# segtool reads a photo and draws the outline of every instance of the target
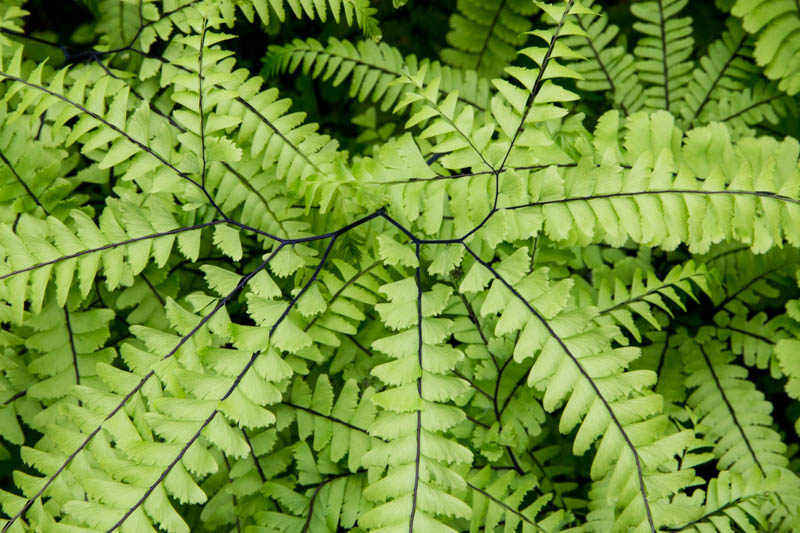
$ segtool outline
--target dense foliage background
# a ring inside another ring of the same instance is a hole
[[[800,4],[795,0],[637,1],[419,0],[1,0],[0,13],[0,523],[3,532],[222,532],[799,531],[798,436],[800,412]]]

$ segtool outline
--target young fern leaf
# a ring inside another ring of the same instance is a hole
[[[692,37],[691,17],[675,17],[687,4],[689,0],[653,0],[632,4],[631,12],[642,21],[634,23],[633,27],[646,36],[640,38],[633,53],[638,59],[637,65],[641,80],[650,85],[645,90],[645,107],[650,110],[661,109],[674,112],[686,93],[693,65],[690,59],[694,41]]]

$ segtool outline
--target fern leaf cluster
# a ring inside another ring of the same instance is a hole
[[[391,6],[360,0],[103,0],[79,2],[91,20],[49,27],[40,0],[6,0],[0,4],[0,523],[3,532],[491,532],[800,531],[797,448],[800,389],[800,145],[797,129],[797,7],[790,1],[732,0],[705,5],[679,0],[645,0],[612,9],[588,0],[457,2],[450,12],[396,0]],[[420,12],[450,23],[436,35],[422,38]],[[713,11],[724,23],[704,20]]]

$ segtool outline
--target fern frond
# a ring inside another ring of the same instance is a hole
[[[745,90],[758,70],[751,61],[752,53],[752,45],[750,37],[738,23],[731,22],[721,38],[710,45],[707,54],[699,60],[699,64],[692,73],[692,79],[688,85],[680,111],[688,130],[694,125],[701,125],[722,118],[714,113],[721,95],[727,92],[739,92]]]
[[[777,488],[777,476],[772,475],[766,478],[757,471],[743,475],[735,471],[721,471],[719,476],[709,481],[706,491],[698,490],[691,496],[678,504],[686,509],[691,509],[698,516],[689,522],[680,526],[671,528],[667,531],[682,531],[692,533],[706,532],[711,533],[735,530],[735,528],[745,531],[755,531],[754,524],[763,529],[769,528],[767,518],[763,511],[765,504],[768,504],[769,494]],[[700,503],[704,506],[699,508],[696,502]]]
[[[747,32],[756,36],[756,46],[753,54],[758,64],[764,68],[764,72],[769,79],[778,81],[779,88],[790,95],[800,92],[800,40],[800,6],[790,0],[783,0],[766,2],[762,0],[738,0],[731,10],[732,15],[742,18],[742,25]]]
[[[573,448],[574,453],[584,454],[597,439],[601,439],[591,468],[593,480],[606,478],[609,502],[614,498],[617,512],[613,513],[614,530],[623,530],[629,526],[642,527],[654,532],[664,517],[654,514],[651,503],[677,492],[692,480],[692,471],[678,471],[667,475],[654,473],[671,456],[686,446],[687,432],[665,435],[666,420],[654,415],[661,409],[661,398],[646,390],[654,382],[648,371],[625,372],[625,367],[638,356],[637,349],[610,347],[611,338],[616,334],[615,328],[590,327],[588,321],[597,310],[567,308],[567,301],[572,284],[568,279],[551,286],[541,268],[526,277],[524,267],[529,264],[524,248],[495,266],[483,261],[465,245],[475,261],[460,287],[461,291],[481,290],[491,281],[489,294],[481,309],[482,314],[502,312],[494,334],[520,333],[514,351],[514,359],[521,360],[537,355],[529,374],[528,384],[544,392],[543,405],[547,412],[564,405],[559,431],[566,433],[578,428]],[[528,311],[526,319],[520,311]]]
[[[721,92],[718,107],[715,113],[721,122],[726,124],[740,135],[752,135],[753,127],[765,121],[773,125],[778,123],[786,116],[797,112],[797,104],[795,100],[781,92],[775,83],[761,81],[756,83],[751,87],[747,87],[740,91],[726,92]]]
[[[551,80],[561,78],[581,79],[581,75],[559,62],[580,57],[561,40],[567,36],[586,36],[573,20],[577,15],[595,15],[578,2],[571,0],[563,6],[540,4],[547,16],[555,22],[555,27],[551,29],[536,30],[531,33],[547,43],[544,47],[530,47],[520,50],[520,54],[525,55],[535,63],[537,68],[507,67],[506,72],[520,84],[523,89],[505,80],[493,80],[499,94],[492,101],[493,117],[508,140],[502,139],[496,150],[500,151],[506,148],[497,168],[502,169],[508,166],[521,166],[530,164],[530,152],[539,151],[550,156],[550,162],[561,162],[558,151],[548,154],[547,147],[553,144],[545,130],[534,126],[543,122],[564,117],[567,113],[566,109],[557,105],[577,100],[578,95],[559,86]],[[499,194],[499,177],[495,197]]]
[[[509,209],[534,209],[544,217],[544,230],[552,240],[586,245],[599,238],[619,247],[629,239],[671,249],[679,242],[687,242],[691,251],[703,252],[714,242],[733,239],[748,244],[755,251],[763,252],[784,239],[793,245],[797,242],[794,232],[779,235],[774,229],[783,226],[794,227],[800,205],[796,190],[800,173],[794,164],[779,170],[777,160],[797,161],[800,146],[792,140],[782,145],[769,138],[751,139],[733,146],[722,126],[713,125],[687,135],[685,145],[680,150],[681,134],[674,126],[674,118],[664,111],[652,115],[638,114],[628,120],[629,132],[626,136],[626,153],[618,162],[632,166],[630,170],[618,167],[603,168],[584,164],[575,168],[551,169],[538,172],[538,184],[529,192],[538,199]],[[621,155],[616,133],[612,133],[607,144],[595,146],[600,153]],[[613,112],[600,119],[598,135],[605,131],[616,132],[617,113]],[[706,152],[713,136],[720,157],[714,167],[710,167]],[[641,133],[649,131],[673,131],[672,139],[667,141],[660,135],[649,138]],[[715,227],[720,233],[709,232],[708,216],[724,222]],[[765,166],[757,154],[775,151],[775,156]],[[690,172],[678,177],[675,165],[679,160]],[[735,156],[736,152],[751,164],[741,165]],[[635,191],[629,188],[634,183],[647,184]],[[657,146],[649,144],[656,138],[660,139]],[[588,220],[597,220],[596,226],[587,224]],[[580,226],[571,223],[576,219],[582,221]],[[576,191],[572,197],[566,191]]]
[[[473,70],[463,70],[442,65],[437,61],[419,60],[413,55],[403,56],[397,49],[385,43],[376,43],[372,41],[360,41],[354,44],[349,41],[330,38],[326,46],[313,39],[297,40],[283,46],[271,45],[265,60],[265,70],[268,76],[280,72],[295,72],[302,67],[303,74],[326,81],[330,80],[335,87],[350,78],[349,97],[364,101],[368,99],[376,103],[380,102],[380,109],[386,111],[393,107],[410,85],[404,76],[405,72],[413,76],[422,69],[426,69],[423,81],[426,85],[436,78],[441,78],[439,90],[444,96],[455,90],[459,90],[459,101],[481,110],[488,108],[490,95],[488,81]]]
[[[14,322],[21,322],[24,302],[30,301],[34,312],[41,310],[51,271],[56,270],[55,283],[59,305],[64,306],[76,273],[81,293],[85,297],[93,287],[93,282],[101,265],[109,288],[117,287],[121,283],[131,285],[130,276],[141,273],[151,256],[161,266],[165,265],[177,234],[179,247],[189,257],[196,258],[196,247],[199,236],[190,234],[223,221],[214,221],[180,228],[167,211],[155,203],[147,218],[138,210],[122,204],[123,208],[120,212],[109,207],[98,226],[82,211],[73,211],[74,230],[51,216],[45,221],[26,216],[22,216],[16,232],[6,225],[0,226],[0,243],[3,259],[1,280],[4,298],[11,303]],[[120,221],[126,222],[127,231],[122,228]]]
[[[772,407],[749,380],[745,369],[731,363],[732,355],[716,343],[688,343],[683,347],[686,369],[689,375],[686,382],[687,386],[695,389],[688,399],[688,404],[700,418],[705,438],[713,443],[718,469],[735,471],[744,474],[756,470],[763,476],[777,475],[780,479],[778,487],[772,497],[774,507],[770,512],[775,514],[775,519],[781,522],[792,516],[791,509],[797,504],[799,495],[797,477],[788,467],[786,448],[778,434],[771,428],[772,420],[770,413]],[[796,526],[796,517],[788,519]]]
[[[729,346],[734,354],[741,356],[745,365],[769,370],[773,376],[781,376],[780,364],[776,358],[776,344],[783,339],[792,337],[792,323],[786,315],[770,317],[763,311],[753,311],[769,306],[784,293],[791,284],[798,258],[797,248],[787,248],[783,250],[774,250],[762,255],[754,256],[737,248],[730,248],[709,256],[708,264],[716,269],[720,282],[711,285],[711,300],[713,304],[707,311],[714,323],[700,328],[698,335],[712,335]]]
[[[646,36],[640,38],[634,50],[641,80],[651,85],[645,89],[645,107],[650,110],[662,109],[673,112],[677,110],[679,103],[686,93],[693,65],[690,59],[694,41],[692,37],[691,17],[675,17],[687,4],[689,0],[653,0],[631,4],[631,12],[641,21],[634,23],[633,28]]]
[[[501,74],[502,68],[512,60],[517,50],[527,40],[520,35],[530,30],[532,26],[530,19],[536,8],[532,2],[521,0],[492,0],[483,2],[472,0],[459,0],[457,4],[457,12],[451,16],[447,36],[447,42],[452,48],[442,49],[441,56],[444,61],[453,66],[477,71],[479,75],[490,78]]]
[[[374,401],[381,409],[369,433],[388,442],[376,446],[362,458],[363,466],[387,473],[376,478],[365,490],[365,496],[377,505],[359,518],[359,525],[373,529],[388,527],[428,530],[434,528],[450,532],[442,520],[469,517],[471,513],[462,496],[467,484],[456,468],[472,462],[472,453],[465,447],[444,436],[445,432],[465,418],[460,408],[445,404],[456,400],[466,392],[466,382],[447,374],[463,356],[461,352],[443,343],[447,321],[437,317],[445,307],[452,291],[442,285],[435,285],[431,291],[423,291],[418,267],[415,275],[383,286],[381,290],[391,302],[375,306],[389,330],[398,331],[373,343],[373,347],[389,356],[393,360],[374,367],[373,374],[387,386],[374,396]],[[417,244],[415,257],[418,265],[420,249]],[[403,316],[402,310],[411,311],[410,315]]]
[[[330,382],[325,375],[320,375],[313,392],[299,379],[294,383],[289,400],[284,400],[283,404],[292,409],[298,428],[298,434],[302,440],[313,436],[312,447],[320,462],[326,461],[332,464],[344,462],[351,473],[357,472],[361,466],[361,456],[378,443],[368,435],[366,430],[375,419],[375,407],[371,399],[375,391],[369,388],[362,392],[354,380],[345,381],[338,398],[334,398]]]
[[[585,37],[575,36],[563,40],[583,58],[570,65],[583,78],[577,81],[577,88],[585,91],[608,92],[614,104],[627,116],[640,110],[644,103],[644,89],[640,83],[634,57],[622,45],[617,43],[619,35],[619,27],[609,23],[606,16],[585,15],[576,17],[576,23],[585,33]],[[588,9],[593,2],[583,2]]]
[[[356,25],[361,28],[364,36],[378,40],[381,35],[378,21],[374,16],[377,10],[371,6],[368,0],[246,0],[244,1],[231,1],[230,4],[239,7],[247,19],[252,22],[256,12],[264,24],[269,25],[271,20],[276,19],[282,23],[286,19],[287,11],[294,15],[298,19],[306,17],[312,20],[318,18],[321,22],[325,22],[329,15],[337,23],[344,22],[350,26]],[[289,10],[285,9],[288,3]]]
[[[709,273],[704,265],[695,266],[691,260],[685,264],[675,266],[661,281],[651,272],[635,271],[629,289],[619,278],[615,278],[613,288],[606,279],[598,288],[595,304],[600,315],[607,315],[629,331],[637,341],[641,341],[641,333],[634,321],[634,313],[645,320],[655,329],[661,329],[661,325],[653,314],[653,309],[660,309],[671,315],[671,311],[665,300],[685,311],[685,307],[682,299],[675,289],[679,289],[691,298],[696,299],[692,283],[708,294],[710,291],[707,284]]]
[[[513,471],[492,475],[491,469],[486,468],[477,472],[468,481],[472,493],[471,504],[473,512],[470,524],[470,533],[481,530],[493,531],[503,522],[508,529],[515,530],[522,524],[522,531],[557,531],[565,521],[567,517],[563,511],[554,512],[541,519],[536,519],[550,499],[550,495],[541,496],[525,507],[520,509],[526,496],[537,484],[537,480],[531,475],[521,477]]]

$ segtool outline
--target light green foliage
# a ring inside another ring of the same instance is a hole
[[[185,532],[309,533],[776,531],[800,531],[797,440],[800,393],[800,144],[796,135],[796,13],[793,2],[717,1],[733,15],[701,51],[692,34],[698,8],[683,0],[650,0],[631,3],[632,28],[598,2],[458,1],[439,61],[378,40],[378,10],[365,0],[86,0],[95,20],[74,35],[96,45],[91,49],[51,43],[34,33],[24,0],[0,1],[0,436],[0,527],[4,533]],[[341,123],[308,123],[301,105],[316,88],[308,81],[289,89],[278,75],[305,75],[331,87],[348,82],[352,114]],[[237,30],[246,26],[271,34],[263,78],[243,66]],[[293,34],[291,17],[320,22],[326,39]],[[396,18],[419,6],[395,0]]]

